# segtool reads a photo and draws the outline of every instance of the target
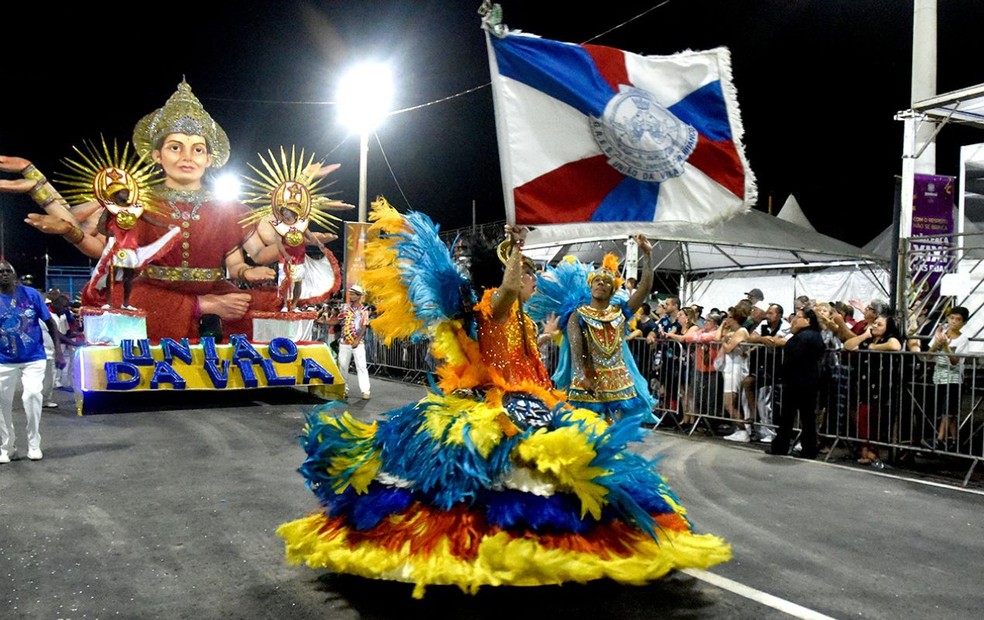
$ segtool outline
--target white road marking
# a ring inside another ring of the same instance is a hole
[[[793,617],[808,620],[836,620],[831,617],[753,588],[718,575],[699,569],[683,569],[681,572],[738,595],[783,612]]]

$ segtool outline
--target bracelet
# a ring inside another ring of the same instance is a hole
[[[39,171],[33,164],[31,164],[21,172],[21,173],[24,178],[36,181],[43,184],[46,180],[44,174]]]
[[[42,207],[45,207],[56,200],[56,194],[48,183],[46,179],[42,178],[29,192],[30,197],[34,200],[35,203]]]
[[[71,244],[75,245],[81,242],[85,236],[85,234],[79,226],[73,224],[73,227],[66,233],[61,236]]]
[[[249,269],[248,265],[243,264],[239,269],[237,275],[237,280],[240,282],[244,282],[244,276],[245,272]]]

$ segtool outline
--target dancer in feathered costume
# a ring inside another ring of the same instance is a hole
[[[558,367],[553,376],[556,387],[567,391],[569,402],[574,406],[590,409],[602,415],[610,422],[628,416],[636,416],[644,424],[656,424],[658,420],[652,412],[655,403],[650,393],[648,383],[639,370],[625,340],[628,321],[647,298],[652,287],[653,273],[650,263],[651,245],[642,234],[635,240],[642,252],[641,269],[642,277],[631,297],[627,296],[618,273],[618,258],[613,254],[606,255],[601,266],[595,269],[569,256],[556,267],[550,267],[537,278],[537,293],[529,301],[529,313],[534,320],[543,320],[552,315],[559,317],[559,322],[564,328]]]
[[[161,179],[153,179],[153,162],[131,151],[128,144],[121,150],[114,140],[111,145],[102,137],[101,148],[94,143],[84,142],[82,148],[74,147],[79,159],[67,158],[63,161],[69,169],[56,180],[65,187],[61,193],[64,199],[74,201],[78,206],[76,213],[89,215],[101,209],[96,231],[106,237],[107,242],[90,278],[90,285],[105,295],[106,303],[102,308],[111,309],[113,302],[113,282],[121,279],[123,286],[121,309],[128,311],[138,310],[129,304],[133,282],[139,271],[153,259],[172,250],[180,242],[179,229],[161,220],[161,212],[154,203],[145,201],[146,196]],[[155,226],[167,230],[152,242],[140,246],[138,237],[146,226]]]
[[[279,261],[282,273],[278,296],[282,302],[282,312],[299,311],[302,305],[322,302],[339,289],[341,275],[337,260],[324,243],[338,238],[333,232],[314,233],[309,227],[311,223],[318,223],[329,231],[335,230],[340,219],[327,211],[355,208],[339,200],[331,199],[320,190],[324,177],[338,168],[340,164],[326,165],[317,161],[312,153],[306,160],[303,148],[299,154],[293,146],[288,157],[287,151],[281,146],[279,161],[271,150],[268,158],[260,157],[260,167],[249,164],[258,177],[246,177],[250,190],[245,202],[255,210],[241,221],[244,226],[256,225],[257,234],[266,247],[251,257],[255,263],[264,264]],[[306,245],[318,246],[325,261],[308,259]]]
[[[475,294],[470,285],[479,285],[483,253],[474,253],[468,275],[452,258],[432,222],[418,212],[401,216],[382,199],[373,204],[372,230],[380,236],[368,244],[365,283],[373,295],[379,315],[371,325],[383,338],[430,338],[432,354],[440,362],[438,389],[423,399],[388,413],[381,422],[366,424],[328,406],[310,415],[301,441],[308,456],[300,470],[323,505],[320,511],[279,527],[289,561],[364,577],[413,583],[415,597],[422,597],[427,585],[454,585],[471,594],[486,585],[528,586],[608,579],[639,585],[683,567],[705,568],[730,559],[730,546],[715,535],[696,535],[683,507],[650,462],[627,447],[644,433],[636,416],[610,426],[593,411],[571,407],[553,387],[535,348],[536,325],[521,307],[535,288],[532,262],[521,254],[524,227],[506,227],[510,239],[499,247],[506,267],[499,286]]]

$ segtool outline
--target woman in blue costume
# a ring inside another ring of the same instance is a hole
[[[566,342],[562,344],[561,361],[553,378],[558,388],[567,390],[569,404],[594,411],[610,422],[633,416],[639,423],[652,424],[659,422],[652,412],[655,404],[646,381],[639,371],[625,339],[629,320],[646,300],[652,287],[653,273],[650,263],[651,246],[645,236],[639,234],[635,239],[642,254],[641,267],[642,277],[632,295],[627,298],[618,275],[618,260],[613,254],[606,255],[601,266],[593,270],[573,259],[563,261],[559,266],[547,270],[538,280],[538,293],[531,303],[531,314],[537,319],[547,311],[556,314],[566,329]]]
[[[533,264],[520,253],[526,229],[508,226],[509,241],[500,247],[506,270],[498,287],[473,292],[481,262],[473,256],[470,277],[454,261],[432,222],[418,212],[402,216],[381,200],[373,204],[372,230],[380,236],[368,245],[366,285],[379,311],[372,328],[385,339],[427,337],[440,368],[435,391],[420,401],[392,411],[379,422],[363,423],[329,405],[310,415],[301,440],[308,456],[300,470],[322,507],[306,517],[282,525],[277,532],[285,540],[288,561],[363,577],[413,583],[413,596],[422,597],[427,585],[454,585],[471,594],[483,586],[527,586],[610,579],[637,585],[658,578],[677,568],[705,568],[730,559],[730,546],[715,535],[695,534],[684,509],[651,462],[626,447],[643,436],[636,419],[610,425],[592,411],[572,407],[554,390],[536,350],[536,325],[522,307],[535,290]]]

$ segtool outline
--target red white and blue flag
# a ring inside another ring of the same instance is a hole
[[[685,221],[703,224],[721,221],[746,210],[756,199],[755,179],[743,153],[741,121],[730,70],[730,52],[725,48],[684,52],[669,56],[643,56],[608,47],[557,42],[532,35],[505,31],[498,35],[487,32],[499,150],[508,221],[523,224],[625,221]]]

